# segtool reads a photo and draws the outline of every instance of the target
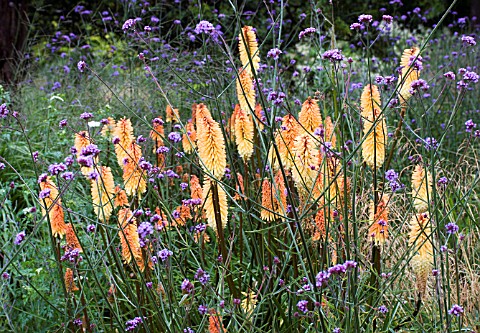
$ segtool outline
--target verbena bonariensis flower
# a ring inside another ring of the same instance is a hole
[[[431,270],[433,263],[433,246],[431,240],[432,234],[431,236],[430,217],[427,211],[422,213],[418,213],[412,216],[410,223],[409,240],[409,245],[412,249],[413,256],[410,263],[416,276],[416,285],[421,297],[425,294],[425,292],[428,276]]]
[[[235,120],[234,125],[235,141],[237,145],[237,149],[240,156],[246,163],[249,160],[253,152],[254,126],[252,119],[252,116],[249,116],[246,110],[242,109],[239,105],[236,105],[234,112]]]
[[[126,331],[132,331],[136,329],[138,325],[142,323],[143,321],[141,317],[135,317],[135,318],[126,322]]]
[[[367,165],[373,168],[378,168],[384,164],[387,139],[387,132],[386,121],[381,108],[381,102],[378,87],[374,85],[367,85],[363,90],[361,97],[361,113],[362,117],[364,138],[362,144],[362,156]]]
[[[416,165],[415,169],[412,175],[412,196],[414,200],[414,206],[417,212],[421,213],[427,211],[429,205],[428,200],[432,195],[432,186],[433,182],[431,177],[430,172],[424,170],[424,168],[420,165]]]
[[[113,176],[110,167],[100,166],[98,168],[99,173],[99,177],[95,180],[91,182],[91,193],[94,211],[99,220],[106,223],[109,219],[113,210],[114,206],[115,186]]]
[[[274,60],[278,60],[279,56],[283,53],[280,49],[276,48],[272,48],[274,49],[269,50],[267,54],[267,58],[273,58]]]
[[[374,20],[373,19],[372,15],[365,14],[362,14],[358,17],[358,21],[362,23],[370,23]]]
[[[135,23],[136,23],[134,19],[127,19],[122,26],[122,30],[125,32],[135,27]]]
[[[207,34],[211,34],[215,32],[215,28],[212,23],[209,22],[205,20],[202,20],[197,24],[195,30],[193,31],[197,34],[201,34],[203,33]]]
[[[333,50],[328,50],[322,54],[322,59],[327,60],[334,63],[335,62],[339,62],[343,60],[344,58],[340,50],[336,49],[331,49]]]
[[[14,243],[16,245],[20,245],[24,240],[26,236],[26,235],[25,231],[22,231],[18,233],[15,238]]]
[[[454,304],[451,309],[448,310],[448,313],[451,315],[453,315],[458,317],[462,315],[464,311],[463,307],[457,304]]]
[[[298,37],[300,40],[304,38],[305,37],[314,35],[316,33],[316,29],[312,27],[309,27],[300,32]]]
[[[255,70],[259,69],[260,58],[258,48],[258,44],[256,34],[252,26],[244,26],[241,30],[239,37],[239,50],[242,67],[251,73],[252,71],[252,66]],[[250,63],[250,58],[251,60],[251,66]]]

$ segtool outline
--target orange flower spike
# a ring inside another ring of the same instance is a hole
[[[241,199],[241,197],[244,193],[244,187],[243,176],[239,173],[237,173],[237,176],[238,182],[236,185],[236,192],[234,198],[237,201]]]
[[[69,268],[67,268],[65,274],[64,278],[65,284],[66,289],[67,293],[72,293],[79,290],[74,281],[74,276],[73,271]]]
[[[116,120],[111,117],[109,117],[106,119],[107,121],[102,128],[101,133],[102,136],[105,137],[110,138],[113,134],[114,130],[116,126]]]
[[[239,35],[239,47],[240,59],[243,67],[248,69],[251,73],[251,66],[258,71],[260,59],[258,49],[258,44],[257,40],[256,35],[251,26],[244,26],[241,31]],[[250,58],[252,62],[250,67]]]
[[[308,192],[314,184],[318,172],[317,169],[318,155],[319,153],[314,140],[309,133],[298,136],[295,140],[293,152],[295,157],[295,164],[292,168],[292,176],[295,183],[298,188]]]
[[[190,191],[191,199],[199,200],[203,200],[203,193],[202,188],[200,184],[200,182],[197,176],[196,175],[192,175],[190,181]]]
[[[324,128],[325,132],[325,140],[326,142],[330,142],[332,147],[335,148],[336,146],[336,140],[335,127],[332,120],[330,116],[327,116],[325,120]]]
[[[66,236],[67,250],[73,250],[75,249],[79,251],[79,252],[83,252],[83,250],[73,228],[71,223],[67,223],[66,226]]]
[[[139,145],[134,142],[130,146],[128,150],[128,156],[130,156],[125,159],[125,163],[123,167],[123,174],[124,184],[125,190],[128,196],[138,195],[140,197],[146,191],[146,187],[145,172],[140,168],[138,164],[142,156],[141,149]]]
[[[299,119],[298,120],[301,125],[305,131],[312,133],[322,124],[322,119],[319,106],[316,100],[310,97],[308,97],[306,101],[303,103],[302,108],[299,114]]]
[[[281,129],[278,141],[279,151],[282,164],[287,170],[291,170],[294,166],[295,155],[293,154],[294,149],[295,139],[299,134],[299,129],[300,127],[298,122],[293,115],[288,114],[282,118],[282,129]]]
[[[57,187],[50,177],[45,174],[40,176],[39,183],[41,190],[40,197],[44,197],[39,200],[43,203],[44,200],[45,204],[44,208],[42,204],[42,211],[43,215],[46,215],[48,211],[48,215],[53,236],[62,238],[65,234],[67,230],[66,225],[64,219],[64,213],[61,200]]]
[[[264,128],[264,123],[263,123],[262,119],[264,119],[264,112],[261,105],[258,102],[255,107],[255,110],[256,122],[259,130],[262,131]]]
[[[108,221],[110,217],[113,210],[113,199],[115,195],[115,187],[112,173],[110,167],[100,166],[99,165],[98,170],[101,175],[91,182],[91,192],[94,211],[97,216],[101,221],[106,222]]]
[[[208,333],[226,333],[226,330],[224,326],[223,327],[222,317],[217,313],[215,309],[212,309],[208,312],[210,313],[209,320],[209,324]]]
[[[389,197],[388,195],[384,194],[379,200],[377,204],[376,211],[375,210],[373,199],[370,203],[370,215],[369,222],[370,224],[368,234],[369,232],[369,238],[378,245],[384,244],[388,237],[388,219],[389,209],[388,205]]]
[[[252,76],[250,75],[249,71],[243,68],[239,68],[239,73],[236,84],[237,93],[237,97],[239,102],[240,108],[245,111],[250,115],[254,111],[256,103],[254,98],[256,98],[255,93]]]
[[[235,138],[237,146],[238,151],[241,158],[246,162],[249,160],[253,152],[253,139],[254,133],[253,129],[254,125],[250,116],[248,116],[246,111],[240,108],[236,116],[235,125]]]
[[[202,104],[200,104],[197,109],[197,143],[199,156],[203,170],[207,173],[211,173],[215,178],[219,179],[224,176],[226,165],[226,155],[224,138],[219,124],[212,118],[207,108]]]
[[[274,178],[274,182],[273,186],[275,195],[274,198],[274,209],[277,214],[281,216],[286,216],[287,206],[287,191],[284,180],[281,170],[278,170]]]
[[[92,143],[91,139],[88,137],[88,133],[85,131],[79,131],[81,132],[75,134],[74,145],[74,147],[75,145],[77,160],[80,155],[82,151],[82,149]],[[81,171],[84,176],[88,176],[93,170],[93,167],[81,167]]]
[[[163,125],[164,123],[161,117],[158,117],[153,120],[152,125],[153,123],[153,128],[150,132],[150,136],[152,140],[156,141],[156,147],[163,146],[164,144],[163,140],[164,136],[164,127]]]
[[[272,186],[269,180],[268,179],[264,179],[262,183],[262,201],[261,218],[266,221],[274,221],[275,219],[273,199]]]
[[[197,137],[195,127],[192,121],[193,120],[189,120],[186,125],[185,129],[186,133],[183,134],[182,139],[182,143],[183,149],[185,153],[189,153],[193,152],[196,147],[196,143]]]
[[[115,208],[120,207],[128,207],[129,205],[128,199],[126,194],[124,190],[119,187],[121,186],[117,185],[115,188],[115,193],[114,206]]]
[[[128,153],[127,151],[131,144],[135,141],[135,137],[133,135],[133,128],[130,119],[127,119],[124,117],[117,122],[114,132],[114,137],[118,138],[118,142],[115,146],[115,152],[117,157],[117,161],[121,168],[124,166],[124,159],[128,157]]]

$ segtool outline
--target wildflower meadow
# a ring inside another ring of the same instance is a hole
[[[479,21],[475,16],[461,16],[462,1],[446,1],[437,8],[424,1],[417,6],[394,0],[365,5],[351,0],[348,10],[336,1],[137,1],[86,1],[32,20],[26,49],[18,64],[19,82],[0,86],[0,328],[0,332],[337,332],[480,332],[480,144]],[[54,32],[43,35],[39,21]]]

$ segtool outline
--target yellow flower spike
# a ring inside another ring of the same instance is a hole
[[[412,249],[414,254],[410,262],[411,265],[416,276],[416,281],[417,289],[421,298],[425,293],[427,280],[433,266],[433,253],[432,236],[430,218],[428,212],[414,214],[410,222],[409,241],[409,245]]]
[[[424,170],[424,168],[420,165],[416,165],[415,169],[412,174],[412,195],[414,202],[414,206],[418,213],[424,212],[428,210],[429,202],[429,196],[431,199],[432,193],[432,186],[433,182],[430,172]]]
[[[258,44],[255,33],[252,26],[244,26],[241,30],[239,37],[239,50],[242,67],[246,68],[251,72],[251,66],[257,71],[259,67],[260,58],[258,52]],[[250,67],[250,59],[252,60],[252,63]]]
[[[385,160],[387,140],[387,127],[385,118],[381,110],[381,102],[378,87],[367,85],[363,90],[361,97],[361,103],[364,138],[362,144],[362,156],[367,165],[373,169],[374,167],[379,168],[382,166]]]
[[[240,108],[239,108],[235,117],[235,124],[234,128],[235,130],[235,139],[240,157],[246,162],[249,160],[253,152],[253,137],[254,135],[252,118],[248,115],[246,111]]]
[[[419,79],[420,71],[413,66],[411,66],[414,59],[418,56],[420,51],[419,48],[414,46],[413,48],[405,49],[402,55],[400,64],[401,68],[401,72],[399,76],[398,83],[398,93],[401,105],[404,105],[408,100],[412,96],[410,92],[412,82]]]
[[[238,77],[236,83],[237,96],[240,106],[240,108],[248,112],[249,115],[254,112],[256,104],[255,98],[256,99],[254,86],[253,83],[253,79],[248,70],[244,68],[240,68]]]
[[[94,211],[100,221],[104,222],[108,222],[114,207],[115,186],[113,176],[110,167],[100,166],[98,168],[99,177],[91,181],[91,193]]]

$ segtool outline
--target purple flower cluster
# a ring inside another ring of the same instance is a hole
[[[459,229],[458,225],[453,222],[449,222],[445,227],[446,231],[449,235],[452,235],[456,233]]]
[[[391,170],[386,171],[385,175],[385,179],[388,181],[391,188],[392,192],[395,192],[399,190],[404,188],[405,186],[398,181],[398,179],[399,175],[393,169],[389,169]]]
[[[157,253],[158,257],[163,261],[161,262],[165,262],[169,257],[173,255],[173,252],[167,249],[163,249]]]
[[[382,306],[378,307],[378,311],[383,314],[386,314],[388,312],[388,308],[384,305],[380,305]]]
[[[268,94],[267,99],[268,101],[272,101],[274,105],[276,105],[278,106],[283,104],[286,97],[286,95],[285,93],[281,91],[277,92],[276,91],[272,91]]]
[[[86,70],[87,65],[85,61],[80,61],[77,63],[77,67],[80,72],[84,72],[85,68]]]
[[[197,24],[195,29],[194,31],[197,35],[203,33],[208,34],[212,34],[215,32],[215,28],[212,23],[209,22],[205,20],[202,20]]]
[[[9,112],[8,107],[7,109],[6,103],[4,103],[0,105],[0,118],[5,119],[7,116]]]
[[[328,269],[327,271],[323,271],[319,272],[316,276],[316,286],[319,287],[326,286],[331,275],[339,274],[343,274],[347,272],[347,270],[355,268],[357,265],[356,261],[349,260],[342,264],[337,264],[329,268]]]
[[[126,331],[133,331],[139,324],[143,323],[143,321],[141,317],[135,317],[135,318],[126,322]]]
[[[196,273],[194,277],[197,280],[203,285],[206,285],[208,282],[210,278],[210,275],[206,272],[200,268],[196,271]]]
[[[463,314],[464,310],[462,307],[457,304],[454,304],[450,310],[448,310],[448,313],[451,315],[457,316],[458,317]]]
[[[127,19],[124,23],[122,27],[122,30],[125,32],[132,28],[134,28],[136,22],[134,21],[136,20],[131,19]]]
[[[358,18],[358,21],[361,23],[370,23],[374,20],[373,19],[372,15],[365,14],[361,14]]]
[[[479,79],[479,75],[475,72],[471,71],[468,71],[464,68],[460,68],[459,73],[463,75],[462,80],[458,81],[457,84],[457,88],[460,89],[464,88],[468,88],[469,84],[472,83],[477,83]]]
[[[194,286],[192,282],[191,283],[188,279],[184,279],[181,285],[181,289],[184,294],[189,294],[194,290]]]
[[[443,75],[446,79],[454,81],[452,80],[455,80],[455,73],[454,73],[451,71],[444,73]]]
[[[267,54],[267,58],[272,58],[276,61],[283,52],[279,49],[278,48],[274,48],[270,50],[269,50]]]
[[[344,57],[343,56],[340,50],[336,49],[331,49],[333,50],[328,50],[322,54],[322,59],[327,60],[328,60],[331,62],[338,62],[342,61]]]
[[[308,312],[308,301],[306,300],[300,300],[297,304],[297,308],[304,313]]]
[[[68,249],[68,247],[65,253],[60,259],[62,261],[66,261],[68,260],[69,262],[74,263],[82,261],[83,259],[80,255],[79,249]]]
[[[425,149],[429,151],[431,150],[435,150],[437,149],[439,145],[436,139],[432,137],[426,137],[424,141],[424,145]]]
[[[202,306],[201,304],[198,308],[199,313],[202,315],[204,315],[208,313],[208,308],[207,306],[202,304]]]
[[[304,38],[312,35],[316,33],[316,29],[312,27],[309,27],[299,33],[299,36],[298,36],[300,40]]]
[[[16,245],[20,245],[24,240],[26,236],[26,235],[25,231],[22,231],[18,233],[15,238],[14,243]]]
[[[414,95],[417,91],[421,90],[426,91],[429,89],[429,86],[426,81],[422,79],[417,79],[419,80],[416,80],[411,83],[411,87],[409,90],[410,94]]]
[[[137,229],[138,235],[139,233],[140,243],[141,247],[145,247],[145,246],[148,241],[147,237],[152,234],[153,234],[154,230],[152,224],[148,222],[141,222]]]
[[[465,131],[469,133],[473,131],[476,128],[477,124],[472,121],[474,120],[470,119],[465,122]]]
[[[461,38],[462,41],[464,46],[475,46],[476,44],[475,38],[470,36],[466,36],[464,34]]]
[[[182,137],[180,133],[176,132],[171,132],[170,134],[169,132],[168,139],[171,141],[175,143],[177,143],[181,141],[182,139]]]
[[[48,171],[51,175],[55,176],[67,170],[67,166],[63,163],[59,163],[57,164],[52,164],[48,167]]]

